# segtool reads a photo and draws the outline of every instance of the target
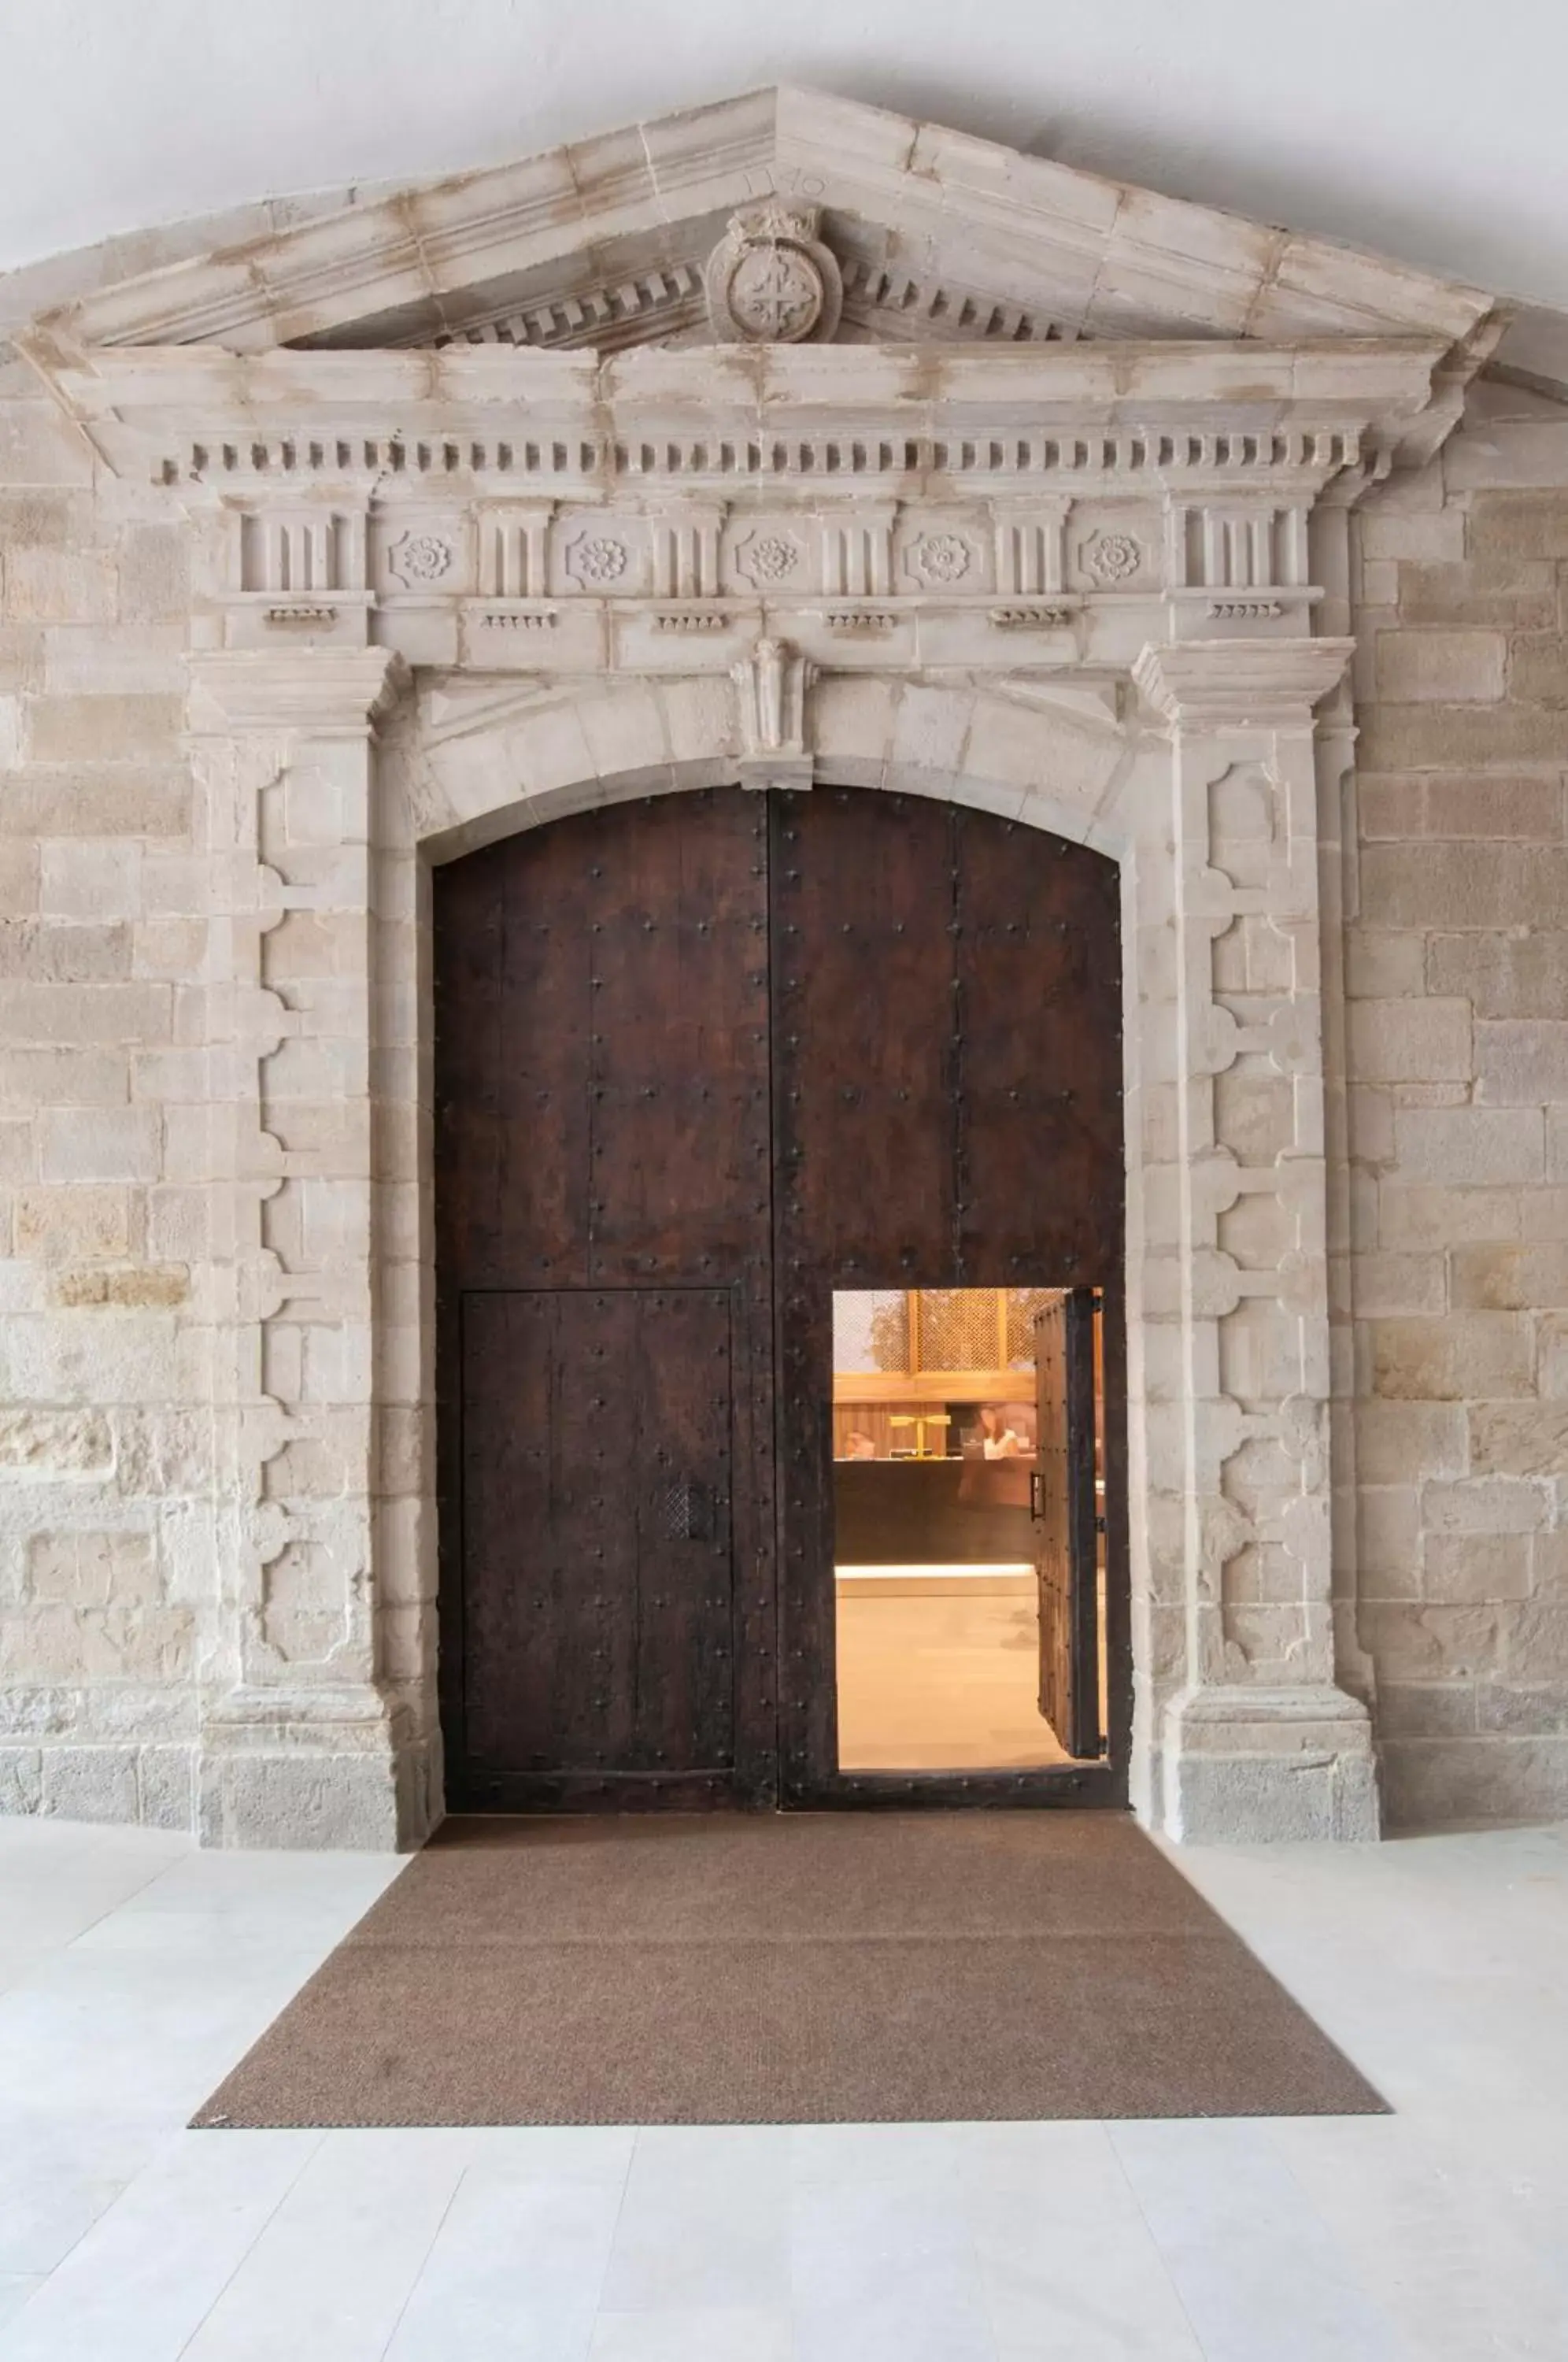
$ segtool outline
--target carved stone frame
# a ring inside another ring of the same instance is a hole
[[[225,1583],[205,1686],[200,1786],[203,1831],[215,1842],[410,1843],[437,1815],[427,890],[429,863],[591,802],[767,775],[756,682],[716,674],[538,682],[432,671],[414,679],[388,650],[221,650],[193,658],[193,739],[208,801],[227,984],[214,988],[214,1061],[231,1090],[211,1111],[226,1352],[215,1415],[222,1473]],[[1366,1708],[1336,1684],[1331,1614],[1329,1326],[1316,707],[1337,690],[1348,641],[1272,637],[1145,647],[1125,691],[1109,698],[1059,680],[922,681],[871,671],[795,681],[790,765],[845,784],[900,788],[1008,812],[1116,855],[1124,877],[1130,1459],[1135,1687],[1134,1798],[1145,1819],[1176,1836],[1374,1835],[1377,1816]],[[329,925],[348,969],[333,1007],[292,1008],[269,976],[269,941],[293,911]],[[282,1566],[339,1616],[333,1646],[315,1667],[286,1663],[267,1645],[268,1594]],[[1257,1102],[1288,1131],[1278,1154],[1251,1163],[1225,1144],[1225,1110]],[[344,1117],[318,1136],[293,1071],[280,1098],[269,1079],[278,1057],[332,1077]],[[1238,979],[1267,1001],[1253,1022],[1237,1021]],[[764,648],[770,694],[795,657]]]

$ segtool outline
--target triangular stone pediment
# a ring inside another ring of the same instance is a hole
[[[697,345],[710,339],[1009,345],[1136,339],[1253,339],[1273,345],[1346,337],[1421,337],[1480,359],[1498,323],[1486,293],[1328,243],[1176,201],[853,102],[780,87],[614,132],[519,162],[425,186],[94,293],[39,325],[71,348],[215,345],[232,350],[420,348],[465,343],[613,352],[641,344]],[[826,298],[814,312],[814,270]]]

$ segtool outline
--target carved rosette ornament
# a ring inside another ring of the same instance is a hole
[[[421,587],[436,582],[452,568],[453,552],[450,543],[431,532],[411,531],[403,535],[392,550],[389,562],[392,576],[408,587]]]
[[[802,555],[801,544],[793,535],[782,532],[753,533],[737,548],[734,561],[737,572],[757,586],[783,581],[797,571]]]
[[[628,556],[624,543],[610,535],[590,534],[580,537],[569,546],[566,560],[567,571],[587,589],[604,589],[616,582],[627,572]]]
[[[737,210],[706,266],[705,281],[711,327],[720,342],[781,343],[831,340],[838,326],[843,302],[842,274],[833,254],[818,235],[818,209],[789,207],[771,201]]]

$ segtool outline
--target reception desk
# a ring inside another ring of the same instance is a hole
[[[834,1462],[835,1562],[838,1565],[958,1565],[1023,1562],[1032,1558],[1028,1462],[953,1458],[901,1461],[839,1461]]]

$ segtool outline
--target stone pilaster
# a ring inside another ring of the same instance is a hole
[[[1154,1470],[1180,1489],[1166,1507],[1182,1615],[1180,1681],[1162,1716],[1160,1820],[1171,1835],[1192,1839],[1375,1836],[1378,1817],[1367,1715],[1335,1682],[1331,1582],[1330,1344],[1315,706],[1338,685],[1353,648],[1350,641],[1261,639],[1147,648],[1134,669],[1140,688],[1170,726],[1173,750],[1174,1157],[1162,1195],[1173,1253],[1161,1341],[1144,1348]]]
[[[395,689],[398,660],[375,648],[316,646],[206,653],[192,657],[191,744],[205,806],[213,922],[207,994],[210,1086],[207,1170],[213,1213],[214,1435],[219,1565],[217,1611],[203,1670],[198,1821],[207,1842],[386,1847],[421,1834],[425,1816],[423,1772],[378,1676],[372,1548],[377,1448],[373,1375],[372,1097],[369,1003],[372,914],[370,822],[373,723]]]

